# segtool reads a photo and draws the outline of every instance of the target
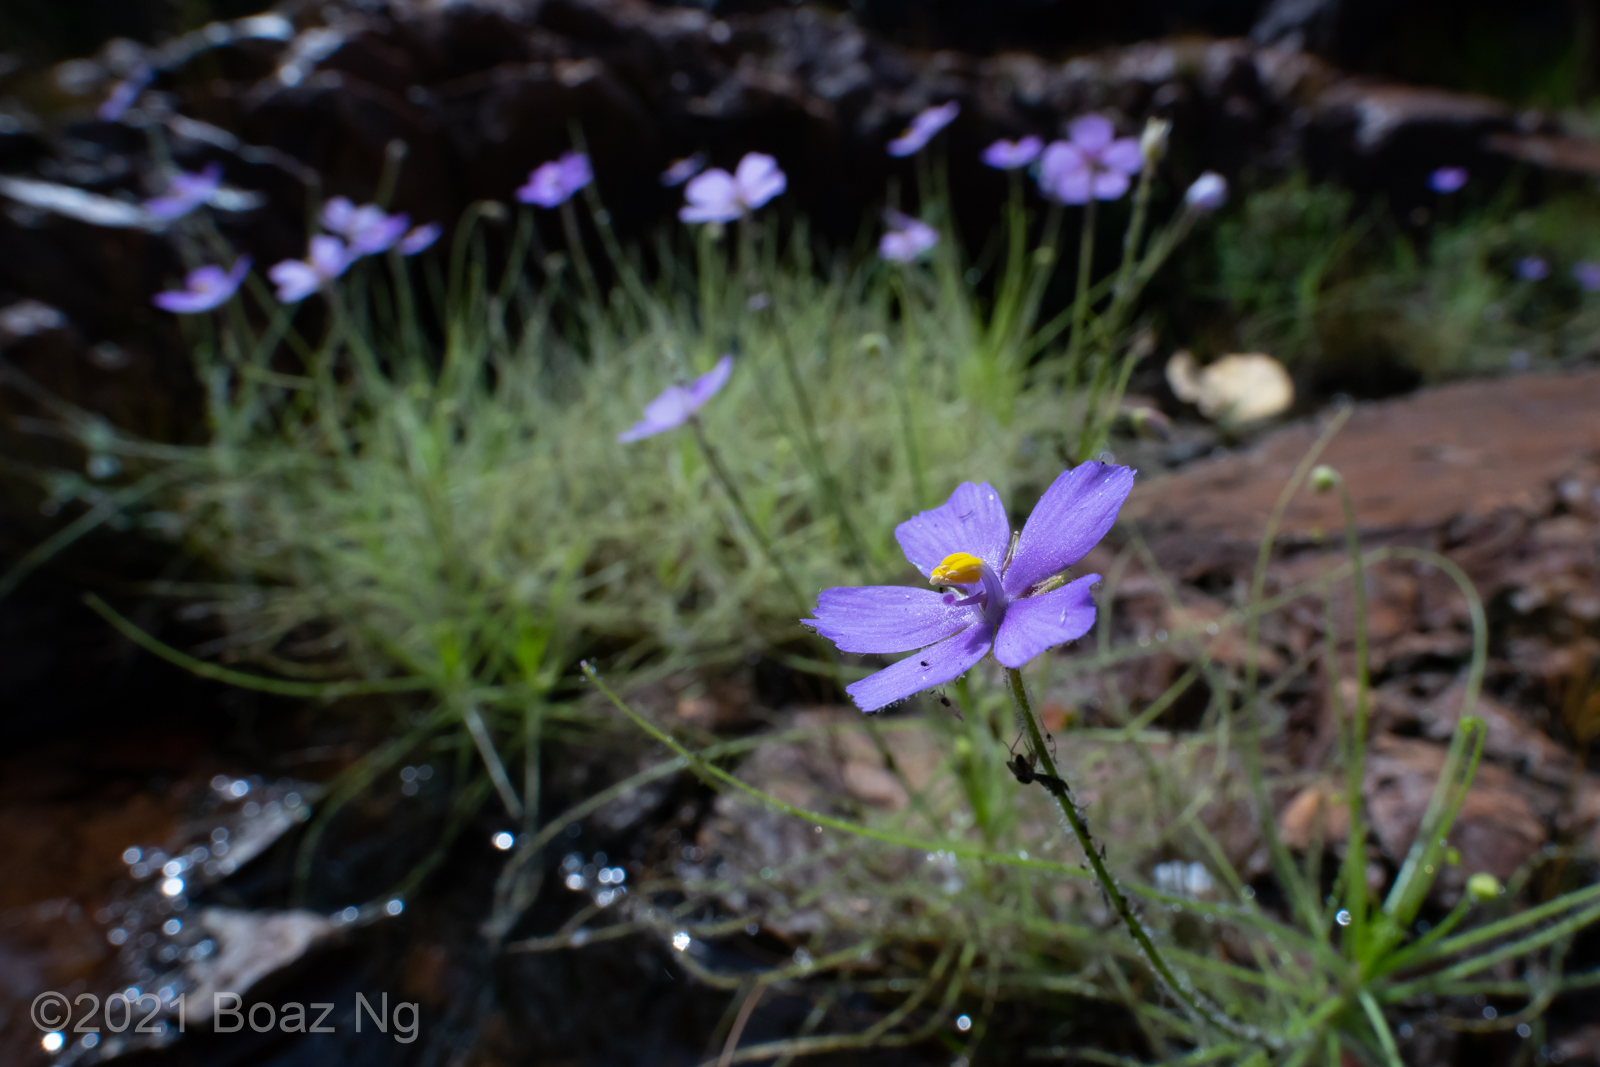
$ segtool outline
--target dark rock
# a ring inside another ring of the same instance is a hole
[[[129,121],[160,121],[174,161],[188,169],[221,162],[229,185],[263,194],[262,208],[225,219],[224,234],[263,264],[301,253],[307,195],[371,196],[397,141],[406,145],[393,203],[420,221],[452,222],[473,199],[508,200],[532,167],[566,149],[578,133],[594,157],[599,190],[623,239],[637,239],[671,218],[682,193],[661,188],[656,176],[673,159],[699,150],[726,167],[751,149],[774,153],[791,178],[777,211],[809,218],[813,232],[844,246],[854,240],[893,187],[906,199],[916,187],[914,163],[887,158],[883,146],[918,109],[943,100],[961,101],[964,110],[943,141],[956,220],[971,247],[986,241],[1007,182],[976,156],[996,136],[1057,135],[1069,118],[1088,110],[1108,111],[1130,133],[1150,114],[1173,120],[1172,148],[1157,197],[1170,198],[1204,168],[1262,179],[1303,164],[1405,208],[1424,195],[1426,173],[1441,164],[1463,164],[1490,177],[1531,160],[1582,173],[1593,170],[1600,151],[1549,126],[1522,127],[1506,106],[1481,98],[1349,78],[1304,51],[1235,39],[1170,39],[1108,49],[1060,63],[1021,53],[919,52],[889,43],[844,17],[780,5],[752,5],[718,19],[701,9],[660,7],[637,0],[529,0],[503,4],[338,3],[216,24],[149,50],[122,40],[66,81],[100,93],[139,62],[152,66],[155,79]],[[148,308],[149,296],[176,278],[178,261],[162,239],[77,229],[9,204],[0,221],[0,302],[30,297],[66,311],[88,348],[105,341],[176,354],[174,325]],[[0,132],[0,163],[18,177],[39,178],[130,201],[155,193],[160,168],[144,133],[132,123],[12,120]]]

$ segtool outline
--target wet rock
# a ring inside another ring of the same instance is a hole
[[[202,909],[198,922],[216,943],[216,949],[186,968],[191,987],[188,1019],[202,1025],[212,1020],[215,992],[234,992],[243,996],[265,979],[296,964],[313,951],[336,942],[342,928],[325,916],[305,911],[270,912],[237,910],[215,907]]]
[[[706,857],[719,856],[734,872],[760,889],[737,889],[725,896],[730,907],[761,914],[763,927],[792,939],[818,934],[838,939],[867,920],[872,909],[890,904],[829,893],[806,894],[836,878],[841,854],[818,828],[736,792],[721,793],[696,842]],[[878,749],[857,711],[841,708],[800,711],[793,716],[791,726],[820,730],[820,735],[809,740],[763,744],[740,766],[740,774],[789,805],[858,820],[870,812],[892,812],[904,807],[910,799],[889,761],[915,790],[927,787],[942,755],[932,731],[912,723],[879,732],[885,750]],[[894,846],[875,847],[857,860],[872,867],[874,879],[891,880],[916,874],[923,854]],[[810,896],[815,898],[798,907],[790,902]],[[782,873],[769,878],[763,871]]]
[[[1600,1062],[1600,1024],[1589,1024],[1581,1026],[1552,1042],[1550,1048],[1552,1055],[1548,1057],[1549,1062],[1579,1064]],[[1555,1054],[1559,1054],[1560,1060],[1555,1058]]]

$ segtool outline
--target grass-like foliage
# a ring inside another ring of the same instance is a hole
[[[722,792],[743,821],[801,828],[806,846],[777,859],[737,854],[597,896],[561,930],[502,947],[533,952],[640,933],[658,935],[702,981],[735,990],[722,1064],[936,1040],[971,1058],[1005,1003],[1025,998],[1077,1021],[1099,1000],[1121,1005],[1157,1061],[1336,1065],[1347,1048],[1371,1063],[1401,1063],[1391,1022],[1424,999],[1489,993],[1528,1004],[1492,1026],[1534,1021],[1553,995],[1596,979],[1561,974],[1560,959],[1575,932],[1600,915],[1600,887],[1582,888],[1517,912],[1483,879],[1428,933],[1414,923],[1447,859],[1445,840],[1477,766],[1484,726],[1469,714],[1486,661],[1487,625],[1470,582],[1444,557],[1397,548],[1363,554],[1347,504],[1349,559],[1310,586],[1265,596],[1276,518],[1311,475],[1315,451],[1295,474],[1266,530],[1253,586],[1220,625],[1169,635],[1192,669],[1148,707],[1118,707],[1120,726],[1045,739],[1029,690],[1111,669],[1152,649],[1114,640],[1112,574],[1092,648],[1018,672],[982,667],[947,690],[954,711],[724,741],[677,732],[626,700],[630,687],[683,669],[713,673],[755,651],[836,684],[854,673],[796,625],[819,588],[905,579],[893,527],[965,479],[988,480],[1016,503],[1034,498],[1065,465],[1100,453],[1134,360],[1137,294],[1197,218],[1186,210],[1144,243],[1152,166],[1135,195],[1124,263],[1099,284],[1082,272],[1074,304],[1055,321],[1037,321],[1063,216],[1035,228],[1014,196],[993,296],[979,299],[949,233],[925,264],[816,262],[807,236],[746,219],[640,255],[619,249],[596,202],[559,208],[571,253],[545,251],[531,215],[474,208],[439,259],[366,258],[306,309],[279,306],[258,281],[216,315],[191,320],[212,439],[197,449],[149,445],[57,404],[61,426],[97,456],[117,458],[126,479],[6,580],[115,513],[145,506],[228,580],[179,593],[214,603],[233,668],[163,647],[102,605],[105,614],[145,646],[213,677],[296,696],[410,690],[392,741],[333,782],[302,853],[301,876],[312,876],[319,825],[417,745],[450,736],[477,762],[459,785],[458,815],[494,802],[525,822],[486,929],[502,943],[539,890],[549,847],[569,824],[652,780],[688,770]],[[1410,856],[1384,895],[1369,890],[1361,793],[1366,724],[1364,569],[1381,556],[1417,559],[1450,572],[1473,608],[1474,646],[1460,728]],[[1297,858],[1277,839],[1262,737],[1282,724],[1276,698],[1290,676],[1261,680],[1254,663],[1262,617],[1299,597],[1330,597],[1348,588],[1356,622],[1288,673],[1320,665],[1341,724],[1349,846],[1338,871],[1322,872],[1320,847]],[[742,753],[849,733],[884,754],[906,802],[889,810],[793,804],[740,773]],[[565,735],[640,731],[667,750],[661,762],[565,813],[539,812],[541,754],[549,754],[553,724]],[[662,388],[706,372],[730,352],[732,378],[686,427],[625,445],[615,439]],[[720,972],[695,946],[805,914],[808,942],[787,965],[756,972]],[[1199,814],[1221,803],[1253,808],[1271,863],[1274,900],[1259,900]],[[736,1047],[754,999],[771,988],[815,997],[802,1032],[777,1043]],[[1178,737],[1150,724],[1197,680],[1213,694],[1199,729]],[[1144,1062],[1075,1043],[1071,1032],[1037,1054],[1112,1063]],[[1250,653],[1242,672],[1211,658],[1220,640],[1241,638]],[[1354,646],[1354,706],[1341,705],[1341,647]],[[889,758],[908,744],[932,753],[920,778]],[[1073,790],[1091,772],[1100,784],[1093,805]],[[1343,493],[1336,473],[1322,469],[1316,487]],[[1037,763],[1011,760],[1018,733]],[[197,256],[216,235],[195,227]],[[394,891],[414,892],[429,864]],[[1078,262],[1093,262],[1086,225]]]
[[[1434,381],[1524,368],[1592,355],[1600,346],[1600,273],[1593,251],[1600,238],[1600,215],[1590,194],[1562,194],[1535,205],[1521,204],[1514,184],[1485,202],[1477,184],[1418,209],[1412,219],[1426,226],[1400,226],[1381,202],[1360,205],[1349,191],[1332,184],[1311,185],[1302,174],[1251,196],[1215,228],[1208,248],[1186,262],[1189,288],[1226,309],[1206,347],[1270,352],[1304,379],[1357,384],[1413,378]]]

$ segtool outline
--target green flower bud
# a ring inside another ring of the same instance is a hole
[[[1502,891],[1501,885],[1495,876],[1486,872],[1478,872],[1468,879],[1466,888],[1468,893],[1478,900],[1484,902],[1496,899]]]

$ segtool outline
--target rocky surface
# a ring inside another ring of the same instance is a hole
[[[1600,371],[1457,384],[1390,401],[1359,406],[1320,458],[1340,472],[1352,494],[1363,547],[1408,546],[1438,551],[1464,569],[1488,609],[1491,631],[1485,692],[1474,709],[1486,722],[1485,764],[1457,830],[1463,855],[1503,879],[1549,842],[1600,850],[1600,778],[1579,762],[1600,722],[1600,695],[1590,680],[1600,647],[1600,426],[1592,417],[1600,398]],[[1394,560],[1371,568],[1368,577],[1376,739],[1367,781],[1380,846],[1391,862],[1402,858],[1460,712],[1471,629],[1465,602],[1443,571]],[[1140,482],[1124,513],[1164,572],[1178,579],[1182,609],[1170,608],[1137,562],[1119,588],[1126,631],[1138,636],[1177,630],[1236,606],[1251,573],[1267,513],[1322,426],[1308,423],[1273,433],[1254,447]],[[1337,495],[1300,492],[1285,512],[1267,592],[1286,589],[1341,561],[1343,525]],[[1290,698],[1283,765],[1314,771],[1330,753],[1334,732],[1320,677]],[[1322,640],[1321,607],[1307,601],[1264,623],[1264,671],[1281,668]],[[1333,784],[1309,786],[1284,815],[1304,841],[1318,790],[1332,791]],[[1165,683],[1181,656],[1129,680],[1141,693]],[[1113,564],[1103,551],[1084,565],[1105,571]],[[1338,602],[1342,626],[1349,627],[1348,596]],[[1239,663],[1240,651],[1223,643],[1220,656]]]
[[[1471,710],[1487,723],[1483,762],[1449,838],[1461,860],[1442,874],[1433,893],[1438,906],[1452,906],[1471,872],[1486,871],[1505,882],[1530,872],[1554,846],[1600,856],[1600,782],[1587,741],[1600,731],[1600,690],[1590,681],[1600,654],[1600,466],[1600,371],[1449,385],[1400,400],[1359,405],[1323,455],[1351,486],[1364,546],[1406,545],[1437,550],[1464,568],[1490,612],[1490,655],[1485,690]],[[1058,733],[1059,757],[1120,863],[1147,873],[1163,854],[1151,838],[1145,773],[1124,743],[1104,738],[1092,728],[1113,725],[1116,690],[1138,711],[1204,653],[1226,672],[1243,673],[1242,629],[1226,613],[1242,607],[1266,514],[1321,427],[1310,423],[1283,429],[1250,448],[1140,482],[1125,510],[1120,544],[1101,545],[1079,568],[1109,576],[1101,592],[1115,642],[1145,646],[1149,653],[1102,676],[1051,682],[1039,696],[1047,726]],[[1437,568],[1388,562],[1368,570],[1374,709],[1364,788],[1371,822],[1369,878],[1381,889],[1409,851],[1463,708],[1471,630],[1464,598]],[[921,718],[873,737],[852,710],[795,712],[784,725],[829,727],[823,740],[764,745],[743,765],[742,774],[791,804],[855,818],[906,808],[905,780],[919,789],[950,742],[936,720],[951,713],[927,700]],[[1268,743],[1282,837],[1294,848],[1342,847],[1347,826],[1331,761],[1336,731],[1324,666],[1313,656],[1304,676],[1285,684],[1267,716],[1284,727]],[[701,830],[700,844],[748,876],[763,867],[785,870],[799,908],[764,899],[779,932],[799,936],[825,927],[832,896],[806,893],[842,864],[804,825],[728,793]],[[1305,491],[1290,503],[1266,583],[1269,595],[1309,579],[1343,560],[1338,498]],[[1265,618],[1260,659],[1264,686],[1322,645],[1324,617],[1320,602],[1306,597]],[[1222,789],[1201,815],[1239,871],[1269,884],[1266,857],[1251,809]],[[1181,741],[1199,722],[1204,702],[1158,719],[1172,734],[1149,748],[1168,786],[1186,799],[1207,786],[1209,750],[1187,753]],[[1043,790],[1012,789],[1033,853],[1076,855],[1053,818]],[[1336,602],[1345,702],[1353,700],[1348,594]],[[905,866],[921,859],[884,848],[877,862]],[[1133,551],[1137,533],[1159,570],[1148,570]],[[833,922],[848,929],[860,917],[842,910]],[[1067,665],[1088,653],[1081,648],[1063,652]]]
[[[1172,39],[1112,48],[1060,62],[1014,51],[984,57],[892,45],[843,16],[800,6],[713,14],[629,0],[284,5],[275,13],[209,26],[148,51],[125,40],[14,87],[0,126],[0,309],[30,297],[66,314],[66,333],[35,358],[11,353],[71,396],[116,409],[106,394],[138,393],[118,414],[170,436],[172,419],[126,410],[184,392],[177,325],[149,306],[149,296],[180,273],[180,259],[158,227],[115,218],[117,206],[161,191],[165,157],[189,169],[220,162],[233,198],[217,216],[222,235],[266,263],[301,252],[307,197],[373,194],[393,144],[406,145],[393,202],[419,219],[452,223],[474,199],[508,200],[530,169],[582,137],[595,159],[599,190],[620,230],[636,237],[671,217],[681,194],[656,180],[670,160],[701,150],[725,166],[750,149],[772,152],[792,177],[780,209],[847,243],[895,187],[904,198],[916,187],[914,163],[889,159],[882,148],[914,112],[936,101],[959,100],[963,111],[942,144],[959,219],[977,247],[988,232],[1006,180],[977,162],[978,150],[996,136],[1056,135],[1069,117],[1094,108],[1131,131],[1152,114],[1175,121],[1166,197],[1208,167],[1247,183],[1299,165],[1340,178],[1406,212],[1426,201],[1425,175],[1439,164],[1465,165],[1491,179],[1527,162],[1552,171],[1594,174],[1600,152],[1546,120],[1487,99],[1348,76],[1304,51],[1244,39]],[[93,108],[142,63],[155,71],[149,87],[119,122],[94,119]]]
[[[1491,101],[1356,79],[1289,47],[1197,39],[1118,48],[1062,63],[1016,54],[980,59],[894,47],[832,15],[784,9],[714,16],[620,0],[289,8],[282,22],[240,24],[163,48],[152,93],[126,123],[89,121],[86,108],[135,57],[105,54],[67,110],[0,121],[0,168],[13,178],[84,190],[122,205],[157,191],[160,170],[136,121],[155,122],[181,166],[223,163],[229,188],[262,197],[218,215],[221,232],[263,260],[298,253],[309,193],[369,195],[393,140],[407,143],[396,203],[422,219],[451,220],[472,198],[506,199],[529,167],[565,148],[575,119],[595,155],[601,191],[623,229],[643,233],[677,204],[655,175],[671,157],[702,149],[724,164],[751,148],[774,151],[795,178],[784,207],[848,237],[894,178],[907,188],[912,172],[882,155],[882,143],[920,106],[948,98],[964,103],[947,148],[958,198],[978,219],[1004,183],[972,160],[990,136],[1053,131],[1082,108],[1109,109],[1127,129],[1152,112],[1175,118],[1174,179],[1211,165],[1236,176],[1305,162],[1367,188],[1417,191],[1431,166],[1463,162],[1491,172],[1521,159],[1582,174],[1600,167],[1594,146]],[[1600,553],[1600,374],[1465,384],[1358,410],[1326,454],[1353,489],[1365,543],[1437,547],[1466,568],[1491,610],[1487,762],[1455,837],[1466,869],[1508,875],[1549,843],[1599,847],[1600,789],[1579,758],[1585,722],[1600,719],[1597,557]],[[177,254],[157,229],[95,224],[44,199],[5,195],[0,214],[0,344],[39,382],[154,437],[183,437],[188,370],[175,325],[148,308],[148,295],[179,270]],[[102,753],[80,779],[0,795],[0,845],[29,872],[0,898],[0,982],[126,981],[99,910],[129,893],[121,849],[177,837],[187,806],[168,791],[173,778],[204,790],[213,755],[118,734],[119,758],[138,766],[138,785],[97,792],[85,784],[111,764]],[[1177,586],[1178,608],[1136,560],[1123,573],[1114,604],[1118,638],[1153,642],[1223,615],[1240,600],[1265,512],[1316,429],[1287,428],[1254,448],[1143,483],[1126,513]],[[1374,861],[1392,864],[1403,854],[1458,712],[1469,637],[1462,598],[1440,573],[1389,563],[1371,571],[1375,734],[1367,783],[1374,816]],[[490,966],[469,948],[487,889],[459,909],[471,919],[383,957],[448,1025],[484,1024],[484,1044],[507,1053],[573,1025],[550,1006],[572,978],[564,963],[518,973],[524,997],[514,1010],[477,1008]],[[750,765],[776,793],[854,813],[896,807],[905,793],[866,738],[851,732],[829,747],[762,750]],[[139,692],[145,722],[174,679],[124,681],[109,654],[84,673],[82,650],[95,642],[82,619],[63,652],[59,617],[20,613],[7,601],[8,684],[56,717],[7,737],[76,730],[40,663]],[[1285,835],[1308,848],[1333,784],[1320,777],[1334,740],[1324,686],[1315,674],[1281,694],[1287,728],[1275,753]],[[1340,525],[1334,498],[1302,496],[1290,506],[1271,588],[1309,578],[1334,559]],[[708,1013],[707,1034],[720,1011],[632,947],[622,955],[579,954],[597,984]],[[781,857],[806,849],[805,827],[726,803],[700,831],[706,847]],[[1272,679],[1320,641],[1321,609],[1307,601],[1266,625],[1262,669]],[[1117,674],[1121,691],[1137,703],[1158,694],[1193,657],[1175,642]],[[1048,695],[1050,722],[1102,725],[1098,692],[1063,684]],[[721,701],[679,698],[677,718],[710,732],[749,723]],[[664,790],[595,820],[605,833],[630,834],[678,795]],[[1233,859],[1248,868],[1259,844],[1236,810],[1208,813]],[[1227,668],[1244,663],[1235,629],[1220,628],[1208,651]],[[912,777],[925,773],[930,748],[913,736],[895,753]],[[1086,767],[1088,798],[1110,792],[1118,767]],[[1182,706],[1158,724],[1182,733],[1204,708]],[[483,881],[495,858],[473,855],[466,869]],[[1592,1032],[1564,1036],[1574,1050],[1593,1046]],[[815,911],[793,915],[795,933],[818,921]],[[115,707],[115,693],[95,691],[94,704]],[[1111,574],[1110,552],[1089,563]],[[696,834],[693,807],[680,829]]]

